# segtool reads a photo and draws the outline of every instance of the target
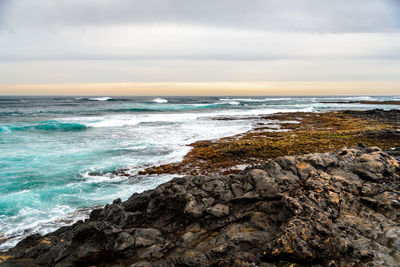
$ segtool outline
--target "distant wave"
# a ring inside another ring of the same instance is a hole
[[[293,100],[293,98],[283,97],[281,98],[265,98],[264,101],[282,101]]]
[[[240,105],[240,102],[238,101],[228,101],[227,104],[232,105]]]
[[[260,99],[244,98],[222,98],[218,100],[226,102],[233,101],[251,102],[265,102],[265,100],[264,99]]]
[[[44,122],[34,125],[21,126],[5,125],[0,126],[0,132],[9,132],[30,131],[60,131],[64,132],[69,131],[79,131],[84,130],[88,128],[86,125],[77,123],[68,123],[52,122],[48,121],[50,122]]]
[[[342,100],[347,100],[356,101],[361,100],[359,101],[364,100],[372,100],[373,98],[369,96],[349,96],[345,97],[321,97],[320,99],[337,100],[341,101]]]
[[[110,97],[98,97],[96,98],[89,98],[89,100],[94,101],[107,101],[113,99]]]
[[[0,112],[0,117],[3,116],[21,116],[25,114],[22,112],[15,111],[11,111],[9,112]]]
[[[119,115],[110,115],[98,117],[90,117],[85,120],[80,122],[85,124],[90,127],[96,128],[101,127],[113,127],[130,126],[137,125],[143,123],[159,123],[164,122],[168,123],[181,122],[191,120],[195,120],[199,115],[192,113],[177,113],[175,114],[167,114],[169,115],[161,114],[147,114],[131,115],[125,114]],[[80,120],[83,118],[76,118]]]
[[[117,113],[122,112],[155,112],[174,111],[195,110],[215,108],[222,107],[228,105],[236,105],[238,104],[220,103],[205,103],[203,104],[174,104],[158,105],[154,104],[144,105],[140,104],[136,106],[129,108],[114,109],[110,109],[104,110],[108,112],[113,112]]]
[[[276,101],[280,101],[291,100],[291,98],[221,98],[220,101],[232,101],[249,102],[259,102]]]
[[[125,114],[121,115],[111,115],[100,117],[93,117],[84,122],[88,127],[98,128],[99,127],[113,127],[132,126],[142,124],[157,123],[159,126],[162,123],[173,123],[189,121],[193,121],[199,118],[210,118],[222,116],[241,116],[270,114],[282,112],[312,112],[314,107],[305,107],[307,108],[291,109],[273,109],[269,108],[246,110],[235,110],[231,109],[219,110],[208,113],[181,113],[163,114],[159,113],[132,115]]]
[[[168,100],[161,98],[156,98],[152,100],[153,102],[160,103],[167,103],[168,101]]]
[[[315,111],[313,106],[309,107],[293,109],[287,108],[288,109],[282,108],[263,108],[244,110],[227,110],[214,113],[215,116],[239,116],[244,115],[242,116],[255,115],[253,116],[279,113],[300,112],[311,112]]]
[[[110,101],[114,99],[110,97],[99,97],[89,98],[83,97],[74,98],[77,100],[95,101]]]

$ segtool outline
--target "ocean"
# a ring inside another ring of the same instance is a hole
[[[246,118],[250,115],[269,114],[280,112],[316,112],[347,109],[363,110],[376,108],[399,109],[400,106],[384,105],[369,105],[349,103],[321,103],[325,102],[371,100],[400,100],[400,96],[324,97],[108,97],[19,97],[4,96],[0,98],[0,250],[8,249],[24,237],[34,233],[44,234],[87,217],[91,208],[111,202],[116,198],[127,199],[132,193],[152,189],[178,175],[141,176],[136,173],[147,167],[181,160],[190,149],[189,144],[199,140],[212,139],[235,135],[250,130],[256,122]],[[132,177],[117,176],[114,171],[120,169],[128,169]],[[218,116],[236,116],[239,120],[212,120]]]

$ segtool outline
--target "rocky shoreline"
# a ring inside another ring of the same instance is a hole
[[[331,104],[358,104],[375,105],[400,105],[400,101],[393,101],[395,100],[389,101],[382,101],[364,100],[361,100],[357,101],[328,101],[322,102],[320,103]]]
[[[286,113],[263,116],[255,129],[242,135],[210,141],[203,141],[193,144],[193,149],[182,162],[147,169],[144,173],[163,173],[190,174],[182,178],[176,178],[152,190],[132,195],[125,203],[118,199],[113,203],[92,211],[89,218],[43,236],[33,235],[26,238],[9,251],[0,253],[0,266],[129,266],[136,267],[159,266],[261,266],[265,267],[328,266],[400,266],[400,139],[400,111],[371,110],[367,111],[342,111],[323,113]],[[271,131],[270,122],[281,121],[279,131]],[[247,166],[246,170],[238,170],[237,165]]]
[[[366,111],[334,111],[321,113],[309,112],[281,113],[247,118],[251,120],[258,120],[257,125],[250,132],[216,140],[209,140],[201,141],[191,144],[193,148],[181,162],[166,164],[160,166],[150,167],[138,174],[172,174],[195,175],[225,174],[238,173],[245,166],[252,166],[273,158],[290,155],[298,155],[310,153],[320,153],[334,150],[346,146],[355,146],[361,143],[371,146],[377,146],[387,151],[400,147],[400,110],[386,110],[377,109]],[[215,120],[232,120],[245,118],[225,117],[216,117]],[[123,170],[118,174],[123,175]],[[278,123],[279,128],[275,128]]]
[[[400,161],[375,147],[345,147],[332,152],[280,157],[234,175],[218,176],[190,176],[174,179],[152,190],[133,195],[124,203],[118,199],[101,209],[95,209],[88,219],[60,229],[44,236],[33,235],[20,242],[15,248],[1,254],[2,266],[130,266],[134,267],[161,266],[399,266],[400,260]]]

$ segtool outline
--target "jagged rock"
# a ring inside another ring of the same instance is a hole
[[[313,154],[277,158],[237,175],[221,176],[190,176],[174,179],[152,190],[132,195],[125,203],[118,199],[101,209],[93,210],[88,220],[58,230],[45,236],[33,235],[20,242],[16,247],[0,255],[0,266],[106,266],[113,265],[138,267],[167,266],[278,266],[284,260],[289,263],[318,266],[400,266],[400,165],[397,159],[375,147],[360,146],[343,148],[331,153]]]
[[[155,229],[136,229],[135,232],[134,237],[135,235],[135,246],[148,246],[153,244],[157,242],[157,238],[158,240],[162,235],[160,231]]]
[[[207,213],[208,213],[216,217],[221,217],[229,215],[229,206],[221,204],[217,204],[207,209]]]

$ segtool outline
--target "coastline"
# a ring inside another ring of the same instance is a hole
[[[297,0],[147,1],[52,1],[0,0],[0,239],[0,267],[395,267],[400,267],[400,45],[400,0],[340,1]]]
[[[400,105],[400,101],[393,100],[391,101],[381,101],[365,100],[362,100],[358,101],[325,101],[320,103],[329,104],[359,104],[372,105],[376,104],[381,105]]]
[[[23,240],[14,248],[0,254],[2,266],[121,266],[141,267],[172,266],[230,266],[243,267],[256,266],[271,267],[294,266],[397,266],[400,262],[400,253],[398,249],[400,232],[399,221],[400,161],[376,147],[345,147],[332,152],[280,157],[262,164],[241,174],[220,176],[189,176],[174,179],[151,190],[138,194],[133,194],[125,203],[118,199],[102,208],[93,210],[88,219],[60,229],[44,236],[33,235]]]
[[[255,116],[250,116],[246,119],[253,120],[258,119],[258,125],[248,132],[215,140],[209,140],[199,141],[191,144],[192,149],[181,162],[160,165],[143,170],[138,174],[169,174],[198,175],[238,173],[245,167],[257,164],[261,161],[281,156],[298,155],[312,153],[332,151],[345,146],[355,146],[362,143],[368,146],[377,146],[385,150],[390,150],[395,147],[400,147],[400,132],[396,130],[399,126],[400,116],[400,110],[390,110],[354,111],[348,110],[346,111],[333,111],[321,113],[302,112],[286,113],[277,113],[269,115]],[[214,120],[235,120],[235,117],[215,117]],[[274,127],[278,123],[280,128]]]
[[[398,156],[400,144],[400,131],[398,131],[400,118],[400,111],[396,110],[387,111],[381,110],[373,110],[369,111],[336,111],[324,113],[313,113],[303,112],[274,114],[257,117],[259,121],[257,127],[248,132],[234,136],[208,141],[200,141],[192,144],[193,148],[181,162],[163,165],[147,169],[141,174],[175,174],[196,175],[195,179],[210,179],[211,175],[229,175],[234,178],[247,179],[252,176],[252,169],[260,169],[267,171],[267,175],[273,178],[271,174],[265,169],[265,165],[271,164],[271,159],[282,157],[287,158],[294,155],[300,155],[312,153],[321,153],[336,150],[333,155],[338,158],[340,153],[337,149],[344,147],[354,147],[346,150],[351,151],[355,149],[355,158],[362,163],[359,157],[365,154],[375,153],[381,155],[385,154],[385,158],[389,158],[389,167],[395,170],[393,175],[397,175],[396,163],[392,162],[393,158],[389,155]],[[43,237],[36,235],[33,239],[29,237],[25,239],[14,249],[9,250],[17,253],[10,256],[7,251],[0,254],[0,263],[11,258],[10,264],[14,264],[12,259],[16,259],[16,263],[20,262],[18,251],[35,247],[44,247],[55,242],[54,238],[59,238],[65,230],[72,229],[78,225],[88,225],[94,219],[103,225],[107,220],[102,217],[95,217],[101,209],[95,209],[89,219],[83,223],[79,222],[71,226],[63,227],[58,230]],[[134,194],[130,199],[135,196],[140,199],[148,194],[153,194],[168,184],[181,184],[175,179],[154,189],[140,194]],[[188,216],[193,219],[197,219],[196,210],[197,203],[192,211],[188,211],[187,206],[190,201],[185,200],[187,205],[181,210],[179,216]],[[215,210],[215,214],[211,210],[215,204],[202,204],[211,212],[205,212],[214,217],[219,218],[226,216],[214,216],[220,213],[224,214],[224,207],[218,206]],[[309,158],[322,156],[317,154],[309,156],[295,156],[312,165],[316,170],[326,171],[324,167],[314,165]],[[287,255],[287,251],[281,251],[272,258],[275,264]],[[199,236],[195,234],[193,238],[209,239],[214,233],[203,234]],[[364,200],[365,206],[376,205],[376,200]],[[105,210],[122,204],[117,200],[111,205],[106,205]],[[35,259],[23,256],[26,264],[32,264]],[[308,167],[295,165],[297,174]],[[228,117],[216,117],[215,120],[231,120],[236,118]],[[294,258],[294,263],[299,264],[304,263],[304,259]],[[362,147],[375,147],[380,146],[387,154],[376,148],[368,149]],[[382,169],[374,169],[373,173],[382,175]],[[211,198],[218,199],[219,193],[212,192]],[[216,176],[215,180],[225,180],[227,176]],[[365,178],[367,182],[372,182],[357,172],[360,180]],[[322,195],[320,200],[329,199],[330,195]],[[375,159],[376,164],[382,164],[382,158]],[[279,129],[272,127],[279,121]],[[246,201],[242,204],[248,205],[254,200]],[[203,266],[193,263],[185,266]],[[397,194],[395,190],[389,185],[391,192]],[[109,226],[114,227],[115,221],[111,221]],[[373,197],[384,192],[378,191]],[[101,251],[100,257],[95,260],[103,259]],[[232,187],[233,179],[228,185]],[[151,265],[133,265],[137,266],[153,266]],[[203,178],[197,175],[208,175]],[[224,206],[227,201],[221,200]],[[247,119],[255,120],[254,116]],[[334,190],[337,194],[341,189]],[[361,148],[355,148],[359,143]],[[275,194],[282,195],[283,191]],[[225,266],[232,266],[227,262]],[[372,198],[369,192],[367,197]],[[128,201],[121,205],[126,206]],[[61,245],[57,242],[56,248]],[[274,251],[267,252],[272,255]],[[278,265],[264,265],[268,266],[280,266]],[[176,206],[179,203],[171,203]],[[45,250],[51,250],[48,246]],[[190,231],[191,235],[196,232]],[[399,219],[395,217],[394,222]],[[174,191],[173,194],[180,193]],[[321,254],[320,256],[329,257]]]

